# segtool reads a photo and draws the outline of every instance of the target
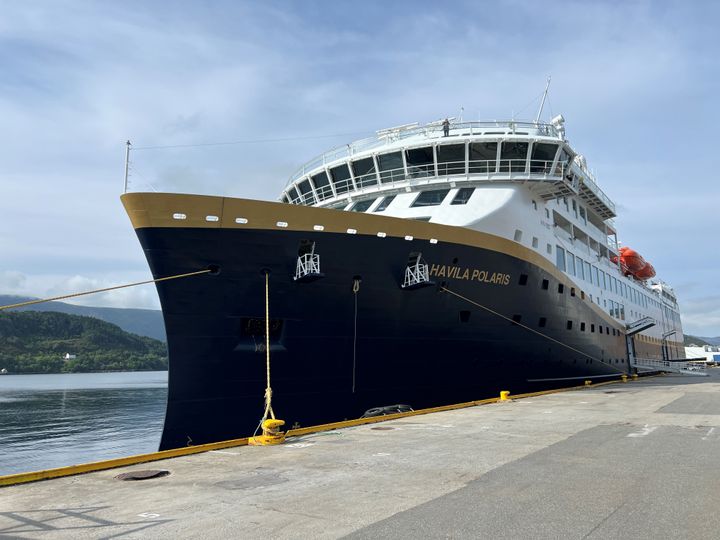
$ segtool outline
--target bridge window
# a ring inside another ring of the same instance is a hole
[[[444,189],[440,190],[432,190],[421,192],[412,204],[411,207],[416,207],[433,206],[440,205],[447,195],[450,189]]]
[[[291,187],[287,192],[291,203],[296,204],[299,202],[299,195],[295,187]]]
[[[303,203],[308,204],[314,204],[315,202],[309,180],[306,179],[298,184],[298,188],[302,196]]]
[[[326,172],[324,171],[312,176],[311,178],[317,194],[321,201],[327,198],[331,198],[333,194]]]
[[[355,212],[364,212],[369,209],[372,204],[375,200],[375,199],[360,201],[351,206],[349,210]]]
[[[451,145],[441,145],[437,147],[438,174],[441,175],[465,174],[465,161],[466,157],[464,144],[453,144]]]
[[[395,195],[390,195],[392,196],[388,196],[384,197],[377,207],[376,207],[374,211],[376,212],[380,212],[385,210],[395,198]]]
[[[337,194],[346,193],[352,189],[352,183],[349,169],[346,163],[330,169],[330,172],[335,189]]]
[[[381,182],[386,183],[405,179],[404,167],[401,152],[391,152],[393,153],[383,154],[377,156],[380,173]]]
[[[377,185],[377,180],[375,166],[374,162],[372,158],[365,158],[352,162],[352,167],[357,187],[361,188],[372,185]]]
[[[567,171],[571,158],[570,154],[569,154],[564,147],[560,152],[560,157],[559,155],[558,163],[556,169],[555,174],[560,175]]]
[[[526,163],[529,143],[525,142],[519,142],[503,141],[501,151],[500,172],[524,172],[526,167]]]
[[[550,173],[553,161],[557,150],[557,144],[539,143],[533,144],[531,157],[530,170],[533,173]]]
[[[496,171],[497,151],[498,142],[479,142],[470,144],[469,152],[469,173],[491,173]]]
[[[411,178],[418,178],[430,176],[434,176],[434,164],[433,147],[424,147],[420,148],[410,149],[406,150],[406,160],[408,172],[408,176]]]
[[[475,189],[476,188],[462,188],[458,190],[455,196],[451,202],[451,205],[462,205],[467,204],[471,196]]]

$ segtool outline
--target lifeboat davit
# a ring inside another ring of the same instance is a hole
[[[630,275],[640,280],[648,280],[656,275],[654,267],[644,259],[641,255],[631,248],[625,247],[619,248],[620,256],[620,263],[622,271],[626,275]],[[618,257],[612,257],[611,261],[618,263]]]

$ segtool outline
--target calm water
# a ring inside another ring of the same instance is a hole
[[[128,373],[63,374],[51,375],[0,375],[0,475],[57,467],[153,451],[157,450],[164,418],[167,389],[167,372],[136,372]]]

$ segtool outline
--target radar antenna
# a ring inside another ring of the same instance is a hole
[[[543,94],[540,106],[535,122],[536,124],[539,123],[543,110],[546,99],[548,92],[551,80],[551,76],[548,76],[545,90]]]

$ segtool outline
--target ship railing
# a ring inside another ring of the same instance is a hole
[[[500,129],[503,130],[492,134],[503,135],[524,135],[533,134],[541,136],[560,137],[556,127],[550,124],[522,121],[460,122],[451,123],[449,136],[445,137],[441,123],[437,122],[423,126],[411,125],[402,128],[379,131],[376,135],[338,146],[316,157],[299,167],[289,178],[288,186],[314,169],[341,159],[348,158],[358,153],[385,146],[390,143],[413,137],[420,136],[427,138],[451,138],[459,136],[468,136],[484,134],[489,129]]]
[[[457,181],[470,180],[482,180],[483,174],[487,181],[519,180],[517,181],[552,179],[556,181],[558,175],[561,179],[565,169],[565,164],[559,164],[553,175],[552,160],[532,160],[528,163],[527,159],[507,159],[505,160],[475,160],[422,164],[377,171],[373,170],[361,175],[354,175],[354,182],[350,178],[325,185],[303,194],[298,191],[296,197],[288,196],[292,204],[312,204],[336,197],[362,192],[370,188],[395,188],[409,181],[411,185],[417,185],[417,181],[439,179],[446,177],[455,177]]]
[[[314,245],[313,247],[313,251],[299,256],[297,260],[295,278],[296,281],[308,275],[320,275],[320,258],[319,254],[314,253]]]
[[[633,365],[638,368],[653,371],[664,371],[689,375],[704,376],[708,376],[705,365],[687,361],[676,361],[664,360],[641,358],[635,357]]]
[[[405,288],[413,287],[430,281],[429,274],[429,265],[422,262],[422,258],[419,254],[415,259],[413,263],[408,265],[405,270],[404,280],[402,287]]]
[[[582,179],[582,185],[584,186],[598,198],[605,206],[611,210],[613,214],[616,214],[616,209],[615,205],[596,183],[589,173],[583,170]]]

